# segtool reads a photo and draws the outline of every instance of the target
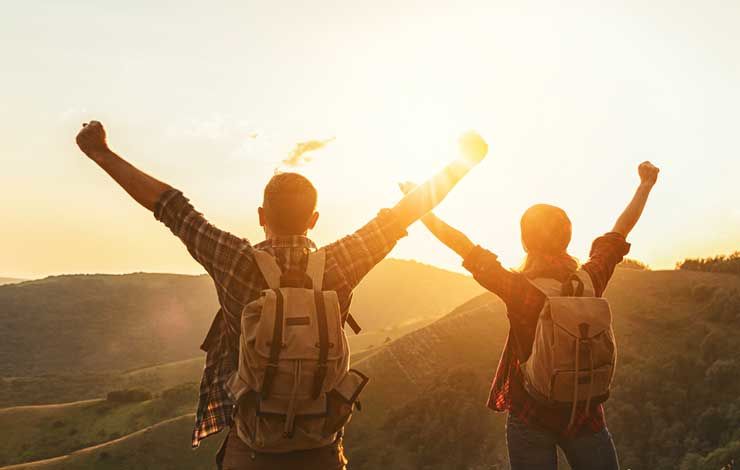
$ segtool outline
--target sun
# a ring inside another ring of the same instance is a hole
[[[448,117],[431,115],[420,110],[402,121],[398,132],[399,138],[398,160],[395,162],[397,174],[403,179],[418,182],[426,179],[438,171],[444,166],[459,156],[457,142],[460,136],[465,131],[464,127],[455,122]]]

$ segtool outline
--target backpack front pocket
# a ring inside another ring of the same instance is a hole
[[[328,412],[323,432],[324,436],[330,436],[340,431],[349,421],[356,405],[360,394],[369,381],[368,377],[356,370],[350,369],[339,383],[335,389],[327,393],[327,400]]]
[[[569,403],[588,400],[589,396],[593,399],[600,396],[606,395],[608,392],[613,370],[613,366],[609,365],[598,368],[592,369],[582,369],[577,372],[573,370],[556,370],[552,378],[550,401],[564,403]]]

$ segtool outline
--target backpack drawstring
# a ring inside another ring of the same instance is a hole
[[[584,340],[580,338],[576,340],[576,351],[574,382],[574,392],[573,403],[568,428],[570,430],[574,424],[578,401],[578,396],[580,368],[580,346],[582,341]],[[587,417],[590,413],[590,407],[592,399],[595,374],[593,355],[593,349],[589,341],[588,347],[589,359],[589,384],[585,406],[585,413]]]
[[[589,356],[590,378],[588,394],[585,411],[587,417],[590,413],[590,408],[593,392],[594,375],[595,371],[593,359],[593,349],[590,343],[589,346]]]
[[[571,412],[568,429],[572,428],[575,418],[577,408],[578,398],[579,379],[580,363],[580,347],[581,339],[577,337],[575,347],[575,360],[574,383],[573,402]]]

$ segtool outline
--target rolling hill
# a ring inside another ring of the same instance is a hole
[[[11,284],[19,283],[24,281],[23,279],[0,277],[0,285],[4,285]]]
[[[165,391],[157,397],[140,401],[129,402],[101,399],[80,401],[68,404],[56,405],[25,406],[0,409],[0,427],[13,430],[0,441],[0,466],[55,457],[116,439],[168,419],[192,413],[193,409],[193,400],[197,395],[197,383],[180,385]]]
[[[0,286],[0,329],[3,333],[0,345],[0,377],[23,377],[53,374],[101,373],[148,366],[192,358],[201,354],[198,348],[217,309],[215,291],[209,277],[162,274],[132,274],[128,275],[85,275],[57,276],[15,285]],[[469,277],[410,261],[385,260],[356,289],[353,312],[367,333],[378,332],[434,318],[481,291],[480,287]]]
[[[716,470],[740,454],[740,276],[680,271],[656,272],[618,269],[607,293],[615,313],[615,328],[620,349],[620,363],[612,399],[607,404],[608,423],[615,439],[623,468],[644,469]],[[488,293],[471,299],[437,321],[376,348],[355,365],[372,378],[363,397],[363,411],[356,414],[348,428],[347,447],[354,470],[389,468],[396,470],[506,469],[503,416],[487,411],[484,406],[489,386],[508,327],[503,304]],[[32,467],[44,470],[101,468],[115,470],[127,468],[190,469],[209,468],[218,438],[208,440],[204,449],[187,452],[191,421],[184,417],[97,449],[75,454],[66,459]]]

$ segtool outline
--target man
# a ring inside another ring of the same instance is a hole
[[[238,357],[241,314],[247,304],[258,298],[267,285],[255,261],[255,251],[265,251],[276,258],[280,268],[285,271],[305,266],[309,254],[317,249],[306,233],[317,224],[319,214],[316,210],[317,191],[306,178],[294,173],[276,174],[265,187],[263,205],[257,211],[267,239],[254,247],[246,240],[216,228],[197,212],[181,192],[141,171],[110,150],[102,123],[91,121],[77,134],[77,143],[82,151],[109,174],[132,198],[149,210],[181,240],[195,260],[203,266],[215,283],[220,307],[202,347],[207,353],[192,443],[195,448],[202,439],[231,425],[234,406],[225,390],[225,383],[235,373]],[[428,181],[407,195],[394,208],[381,210],[377,216],[357,231],[323,248],[326,254],[323,287],[337,292],[342,313],[348,313],[353,290],[367,273],[391,251],[397,241],[405,235],[407,227],[436,206],[471,168],[485,157],[488,149],[485,141],[478,134],[468,133],[460,139],[461,156]],[[236,434],[233,427],[219,453],[219,465],[226,469],[344,469],[347,462],[343,452],[341,435],[332,445],[316,449],[278,454],[260,453],[248,447]]]

